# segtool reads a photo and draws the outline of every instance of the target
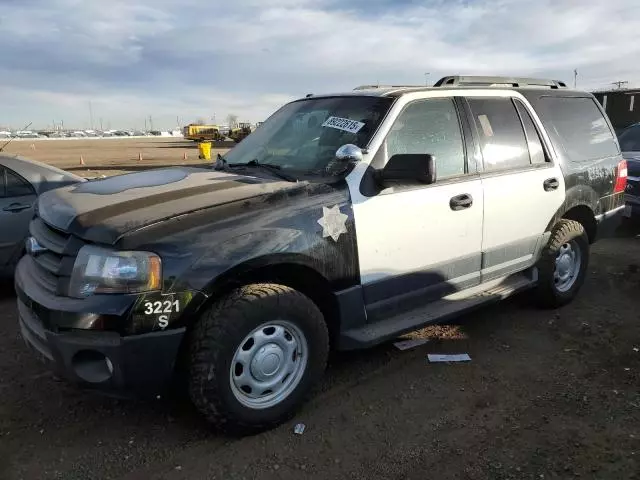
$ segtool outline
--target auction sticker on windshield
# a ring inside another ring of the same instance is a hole
[[[365,124],[361,122],[353,120],[337,117],[331,116],[321,125],[324,127],[328,127],[337,129],[356,134]]]

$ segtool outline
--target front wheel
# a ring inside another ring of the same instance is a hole
[[[271,428],[289,419],[302,404],[308,394],[324,373],[329,347],[329,338],[323,315],[315,304],[303,294],[286,286],[273,284],[254,284],[240,288],[213,305],[197,322],[191,335],[189,377],[189,393],[194,404],[210,423],[230,433],[254,433]]]
[[[589,256],[589,241],[582,224],[572,220],[561,219],[553,228],[549,242],[542,255],[539,264],[539,281],[536,291],[537,301],[542,307],[553,308],[563,306],[573,300],[584,282],[588,266]]]

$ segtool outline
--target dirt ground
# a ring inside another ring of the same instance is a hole
[[[368,351],[334,354],[320,390],[294,420],[270,432],[242,439],[228,439],[208,430],[196,413],[183,401],[162,399],[152,404],[99,397],[59,382],[37,361],[19,338],[11,283],[0,286],[0,479],[168,479],[252,479],[257,478],[376,479],[640,479],[640,226],[626,227],[615,238],[602,241],[593,246],[588,278],[577,300],[560,310],[539,310],[529,305],[525,294],[462,318],[453,324],[429,327],[415,334],[431,341],[410,351],[398,351],[391,343]],[[179,164],[183,149],[195,157],[193,149],[162,148],[164,140],[131,141],[121,153],[109,139],[99,153],[87,149],[86,163],[106,160],[135,167],[138,149],[147,148],[157,163]],[[57,156],[57,147],[25,152],[34,158],[55,160],[57,165],[72,165],[84,147],[76,140],[67,159]],[[473,361],[460,364],[428,364],[427,353],[469,353]],[[295,423],[306,424],[303,436],[292,433]]]
[[[100,139],[44,140],[25,140],[15,141],[6,146],[5,153],[18,154],[71,171],[81,176],[90,177],[103,175],[107,176],[132,171],[169,166],[200,164],[207,162],[198,158],[198,149],[196,143],[177,137],[150,137],[146,138]],[[223,154],[228,148],[212,149],[212,159],[219,152]],[[85,166],[81,165],[80,160],[82,156]]]

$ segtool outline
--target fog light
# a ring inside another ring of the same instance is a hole
[[[72,364],[75,374],[81,379],[89,383],[101,383],[110,379],[113,373],[114,368],[110,359],[100,352],[92,350],[80,350],[72,357]]]

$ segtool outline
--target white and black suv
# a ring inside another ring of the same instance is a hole
[[[230,431],[256,431],[274,426],[289,418],[322,375],[329,349],[356,349],[371,346],[433,322],[441,321],[529,288],[544,306],[557,307],[572,300],[585,280],[591,244],[616,226],[623,210],[627,170],[609,120],[592,94],[571,90],[559,81],[495,77],[445,77],[432,88],[411,86],[363,87],[341,94],[311,95],[283,106],[260,127],[211,166],[169,168],[118,176],[54,190],[40,197],[25,255],[19,262],[15,277],[21,332],[29,344],[60,373],[76,383],[102,391],[158,395],[177,376],[184,379],[193,402],[210,422]]]

